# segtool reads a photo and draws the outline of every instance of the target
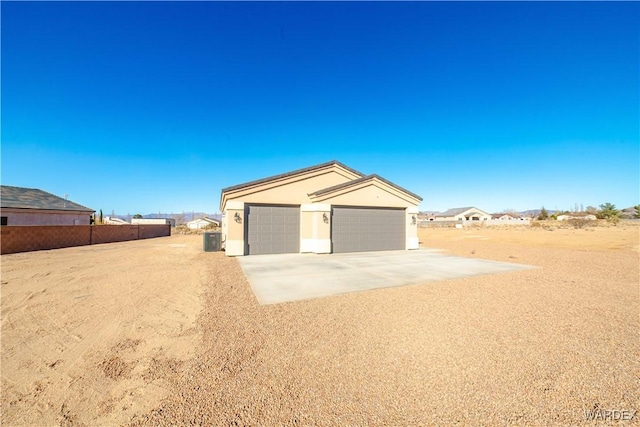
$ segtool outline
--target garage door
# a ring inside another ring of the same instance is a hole
[[[250,255],[263,254],[294,253],[299,252],[300,236],[300,210],[299,206],[278,206],[250,205],[246,207],[245,217],[246,219],[246,244],[245,253]]]
[[[334,253],[371,251],[392,250],[404,250],[406,246],[406,238],[405,209],[367,208],[345,207],[334,207],[332,218],[332,244]]]

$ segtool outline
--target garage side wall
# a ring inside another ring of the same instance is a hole
[[[228,201],[224,214],[225,224],[223,228],[225,244],[225,251],[227,256],[243,256],[245,249],[245,239],[244,232],[245,228],[244,223],[246,219],[245,216],[245,206],[243,202],[235,201]]]
[[[418,228],[418,207],[410,207],[406,209],[406,249],[409,250],[419,249]]]
[[[301,235],[300,252],[305,253],[331,253],[331,204],[306,204],[301,206]]]

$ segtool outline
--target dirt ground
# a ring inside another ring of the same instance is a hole
[[[640,410],[640,270],[640,227],[623,225],[609,228],[563,229],[522,228],[506,229],[420,229],[422,246],[440,248],[457,255],[521,263],[539,267],[531,270],[407,286],[269,306],[259,306],[236,260],[219,253],[203,253],[201,236],[183,235],[138,241],[1,256],[2,425],[550,425],[585,425],[585,410]]]

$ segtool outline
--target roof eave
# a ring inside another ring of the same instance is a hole
[[[308,194],[309,197],[318,197],[361,184],[367,182],[372,181],[376,179],[409,196],[415,199],[419,202],[423,200],[420,196],[405,189],[383,178],[376,174],[372,174],[367,176],[341,184],[330,187],[313,192]]]
[[[333,166],[337,166],[353,174],[363,177],[365,175],[356,170],[351,168],[336,160],[333,160],[328,162],[296,170],[289,172],[268,177],[228,187],[221,189],[220,206],[220,210],[223,211],[227,197],[226,194],[232,192],[258,186],[269,182],[276,181],[304,174],[310,172],[327,168]]]

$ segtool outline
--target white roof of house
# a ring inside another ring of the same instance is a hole
[[[221,222],[218,220],[206,217],[202,217],[204,218],[195,219],[188,222],[187,223],[187,224],[201,222],[207,222],[213,224],[218,224]]]

